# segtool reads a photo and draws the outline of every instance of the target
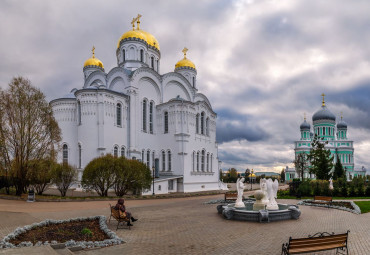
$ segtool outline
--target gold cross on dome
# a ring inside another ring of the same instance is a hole
[[[184,49],[182,51],[184,54],[184,59],[186,59],[186,55],[188,50],[185,46]]]
[[[132,22],[131,22],[133,29],[134,31],[135,29],[135,23],[137,19],[138,18],[133,18]]]
[[[306,120],[306,113],[304,113],[304,120]]]
[[[93,46],[92,50],[93,58],[95,58],[95,47]]]
[[[323,97],[322,102],[322,106],[325,106],[325,95],[323,92],[321,96]]]
[[[341,121],[343,118],[343,112],[341,112]]]
[[[141,19],[142,15],[138,14],[136,18],[137,26],[137,30],[140,30],[140,17]]]

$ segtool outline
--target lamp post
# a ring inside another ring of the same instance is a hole
[[[152,184],[153,188],[153,192],[152,195],[154,196],[155,195],[154,186],[155,171],[155,167],[153,165],[152,170],[152,177],[153,181]]]

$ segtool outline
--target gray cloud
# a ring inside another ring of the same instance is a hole
[[[173,1],[161,0],[154,3],[146,1],[57,1],[36,0],[28,1],[9,1],[0,1],[0,56],[0,86],[4,89],[13,76],[24,75],[44,91],[48,99],[53,99],[83,85],[82,65],[91,55],[92,44],[96,46],[96,55],[104,64],[107,71],[116,66],[115,51],[119,37],[131,28],[130,20],[139,13],[143,15],[141,27],[155,35],[161,46],[161,73],[173,71],[175,63],[182,57],[181,49],[185,46],[189,49],[188,56],[196,65],[198,72],[198,86],[200,91],[208,96],[218,116],[217,139],[220,143],[218,156],[223,162],[223,168],[236,167],[260,170],[279,170],[293,159],[293,141],[299,138],[299,126],[306,112],[309,122],[312,115],[321,105],[321,93],[325,92],[328,107],[338,118],[341,111],[349,126],[350,139],[355,139],[355,162],[357,167],[363,165],[370,169],[370,160],[367,156],[370,149],[370,97],[370,36],[368,32],[370,1],[364,0],[354,2],[342,0],[314,1],[293,0],[275,1],[262,0],[258,1],[227,0],[211,1]]]

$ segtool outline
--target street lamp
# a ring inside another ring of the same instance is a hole
[[[256,175],[252,172],[254,172],[252,168],[250,176],[251,189],[252,191],[252,185],[256,178]]]
[[[154,196],[155,195],[154,186],[155,171],[155,167],[153,165],[152,170],[152,177],[153,181],[152,184],[153,188],[153,192],[152,195]]]

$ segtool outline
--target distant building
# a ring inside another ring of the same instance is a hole
[[[347,123],[344,121],[342,115],[340,121],[336,122],[336,116],[326,107],[324,98],[324,94],[321,108],[312,115],[313,128],[311,130],[311,125],[307,122],[305,117],[303,122],[300,126],[300,131],[301,135],[300,140],[294,142],[295,159],[301,153],[309,154],[312,148],[311,145],[315,135],[329,143],[325,147],[331,151],[331,155],[334,156],[334,165],[339,158],[345,170],[348,180],[350,180],[354,177],[359,176],[364,176],[366,172],[363,169],[355,170],[354,157],[354,141],[348,139],[347,132]],[[287,168],[285,169],[286,181],[288,182],[295,178],[299,178],[294,168]],[[304,178],[315,179],[315,175],[306,170],[304,173]]]

